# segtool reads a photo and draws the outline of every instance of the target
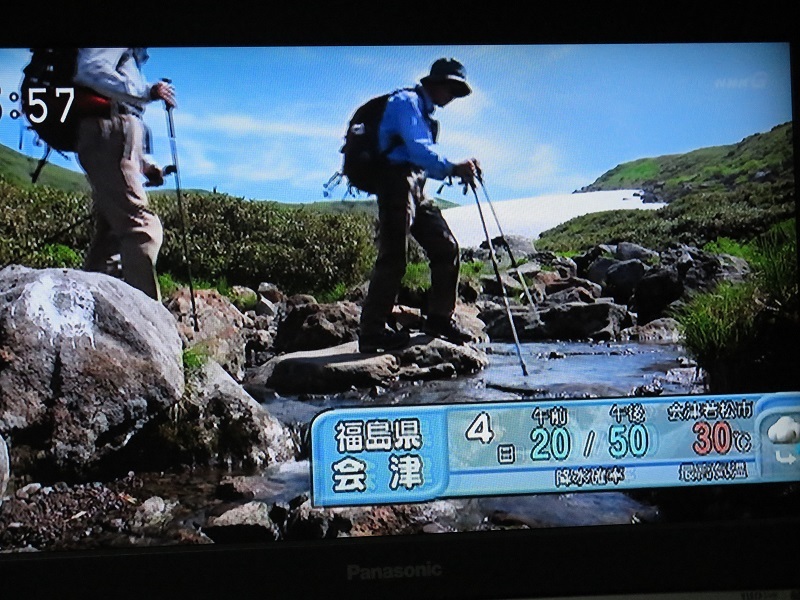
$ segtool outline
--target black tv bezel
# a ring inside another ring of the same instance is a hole
[[[707,522],[583,527],[275,543],[268,545],[169,547],[71,552],[16,553],[0,555],[0,594],[26,593],[35,597],[78,592],[82,598],[213,597],[258,593],[266,597],[435,598],[514,598],[786,589],[800,589],[800,515],[792,517]],[[0,32],[0,47],[65,46],[162,46],[362,45],[743,42],[779,41],[791,43],[794,115],[798,105],[798,37],[787,2],[761,2],[754,8],[675,2],[625,2],[609,4],[577,2],[539,6],[513,3],[476,10],[450,2],[429,4],[422,10],[404,3],[385,5],[358,1],[266,6],[254,2],[215,7],[133,7],[128,19],[124,7],[111,10],[102,4],[44,10],[41,16],[30,19],[31,5],[4,8],[7,23]],[[424,565],[440,565],[431,576],[411,579],[347,580],[347,566]],[[799,160],[795,141],[795,168]]]

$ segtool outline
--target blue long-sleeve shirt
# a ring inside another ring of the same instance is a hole
[[[422,85],[418,85],[414,90],[401,90],[393,94],[389,99],[378,131],[380,151],[384,152],[392,146],[393,140],[398,139],[403,141],[387,154],[388,161],[393,164],[410,163],[424,169],[428,177],[441,180],[452,174],[454,164],[433,149],[435,142],[430,119],[436,107]]]
[[[85,86],[123,106],[128,114],[142,116],[146,104],[152,101],[150,94],[151,85],[147,82],[141,70],[148,57],[146,50],[142,48],[82,48],[78,51],[76,71],[74,79],[75,83]]]

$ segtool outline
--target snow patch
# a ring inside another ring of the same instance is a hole
[[[654,210],[666,205],[662,203],[642,203],[641,190],[614,190],[593,192],[560,194],[501,201],[492,201],[501,228],[506,235],[518,235],[535,240],[543,232],[576,217],[596,212],[624,209]],[[485,239],[477,207],[474,201],[468,205],[443,210],[443,215],[461,247],[478,247]],[[491,237],[500,235],[489,205],[485,201],[485,197],[479,189],[483,214]]]

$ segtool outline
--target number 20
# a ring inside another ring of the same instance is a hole
[[[29,119],[35,124],[40,124],[46,120],[48,112],[47,105],[44,100],[35,97],[35,94],[46,94],[47,88],[28,88],[28,104],[32,107],[37,106],[41,107],[41,115],[30,114]],[[74,100],[74,88],[55,88],[55,96],[59,97],[63,95],[68,95],[68,98],[59,122],[64,123]]]

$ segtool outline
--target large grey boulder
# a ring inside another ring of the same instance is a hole
[[[117,451],[155,414],[174,404],[184,392],[181,344],[174,319],[161,304],[123,282],[105,275],[64,269],[37,270],[14,266],[0,270],[0,433],[12,442],[12,458],[27,464],[29,468],[44,467],[55,468],[58,473],[79,473],[97,466],[101,460]]]
[[[0,437],[0,505],[2,505],[4,495],[10,476],[10,468],[8,450],[6,443],[1,434]]]

